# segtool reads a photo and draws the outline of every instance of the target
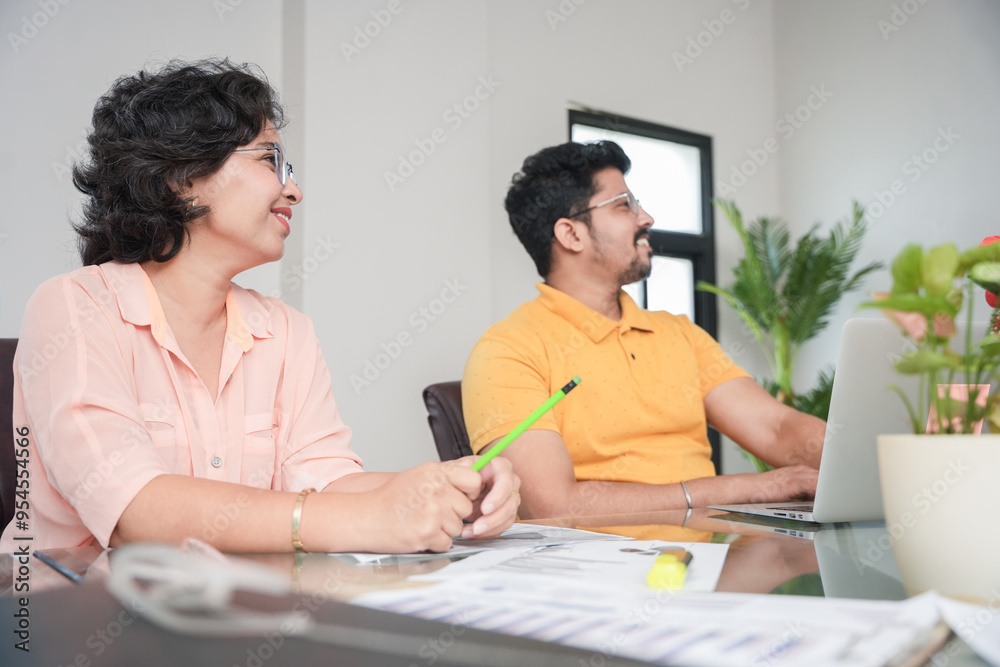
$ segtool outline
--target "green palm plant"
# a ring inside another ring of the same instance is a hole
[[[802,394],[796,393],[792,385],[794,366],[800,346],[826,328],[830,314],[843,295],[858,288],[866,275],[883,267],[882,262],[873,262],[852,273],[850,267],[860,247],[867,225],[862,207],[854,201],[851,216],[836,223],[828,236],[820,236],[817,223],[793,245],[786,222],[776,218],[762,217],[747,226],[735,202],[716,199],[715,203],[739,235],[745,254],[733,270],[735,282],[727,289],[700,280],[696,288],[720,296],[733,308],[753,334],[768,360],[773,379],[761,383],[769,392],[785,404],[825,419],[828,413],[833,380],[833,370],[822,371],[815,388]],[[759,470],[765,470],[770,466],[750,456]]]

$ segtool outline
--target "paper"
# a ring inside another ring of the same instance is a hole
[[[994,591],[994,595],[986,607],[961,602],[935,594],[936,605],[949,627],[960,637],[985,661],[994,667],[1000,667],[1000,593]]]
[[[901,602],[721,593],[708,594],[651,590],[557,577],[532,577],[494,571],[448,577],[427,588],[377,592],[356,598],[353,603],[449,623],[455,628],[471,627],[593,650],[595,664],[612,656],[624,656],[659,664],[723,667],[746,665],[832,667],[859,667],[881,665],[907,651],[908,647],[924,644],[940,618],[932,597],[924,596]]]
[[[723,567],[729,545],[706,543],[674,543],[659,541],[589,541],[478,553],[435,572],[412,578],[420,580],[437,580],[474,574],[502,573],[532,577],[556,577],[579,581],[599,581],[610,586],[646,589],[646,576],[659,554],[668,549],[686,549],[693,555],[687,574],[684,591],[714,591]]]
[[[452,548],[446,552],[438,553],[426,552],[411,554],[338,553],[333,555],[350,559],[361,564],[367,564],[390,558],[399,560],[425,559],[475,554],[486,550],[531,547],[543,545],[553,545],[587,541],[630,540],[631,538],[575,529],[526,524],[514,524],[498,538],[483,540],[455,538]]]

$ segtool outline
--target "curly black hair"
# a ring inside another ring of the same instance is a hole
[[[593,175],[610,166],[626,174],[631,166],[631,161],[616,142],[605,140],[587,144],[571,142],[543,149],[525,159],[521,171],[515,174],[505,199],[505,206],[511,226],[533,260],[540,275],[545,279],[551,268],[551,254],[554,224],[559,218],[570,217],[571,212],[585,209],[590,198],[596,191]],[[589,226],[590,213],[575,216]]]
[[[172,60],[156,71],[143,71],[119,78],[94,106],[88,158],[74,166],[73,183],[87,197],[81,221],[73,225],[79,236],[79,248],[84,266],[115,260],[123,263],[166,262],[180,251],[188,235],[187,224],[209,212],[207,206],[197,206],[181,193],[192,179],[215,173],[237,147],[250,143],[270,122],[279,130],[284,124],[284,114],[277,94],[257,66],[233,63],[226,59],[209,59],[192,62]]]

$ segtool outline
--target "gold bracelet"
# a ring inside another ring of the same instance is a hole
[[[302,490],[298,496],[293,510],[292,519],[292,545],[295,552],[302,553],[306,551],[301,540],[300,533],[300,526],[302,511],[307,494],[317,491],[315,488],[308,488]]]

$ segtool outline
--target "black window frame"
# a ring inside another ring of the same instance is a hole
[[[716,250],[714,229],[712,137],[635,118],[587,110],[569,108],[568,115],[569,140],[572,140],[573,126],[577,124],[676,143],[696,148],[700,154],[702,226],[701,233],[672,232],[650,229],[650,244],[655,256],[673,257],[691,261],[694,283],[701,281],[716,284]],[[714,294],[694,290],[694,321],[717,341],[717,300]],[[712,460],[718,473],[722,474],[720,437],[714,429],[709,428],[709,438],[712,449]],[[644,283],[641,307],[648,307],[648,298]],[[642,193],[636,193],[641,199]]]

